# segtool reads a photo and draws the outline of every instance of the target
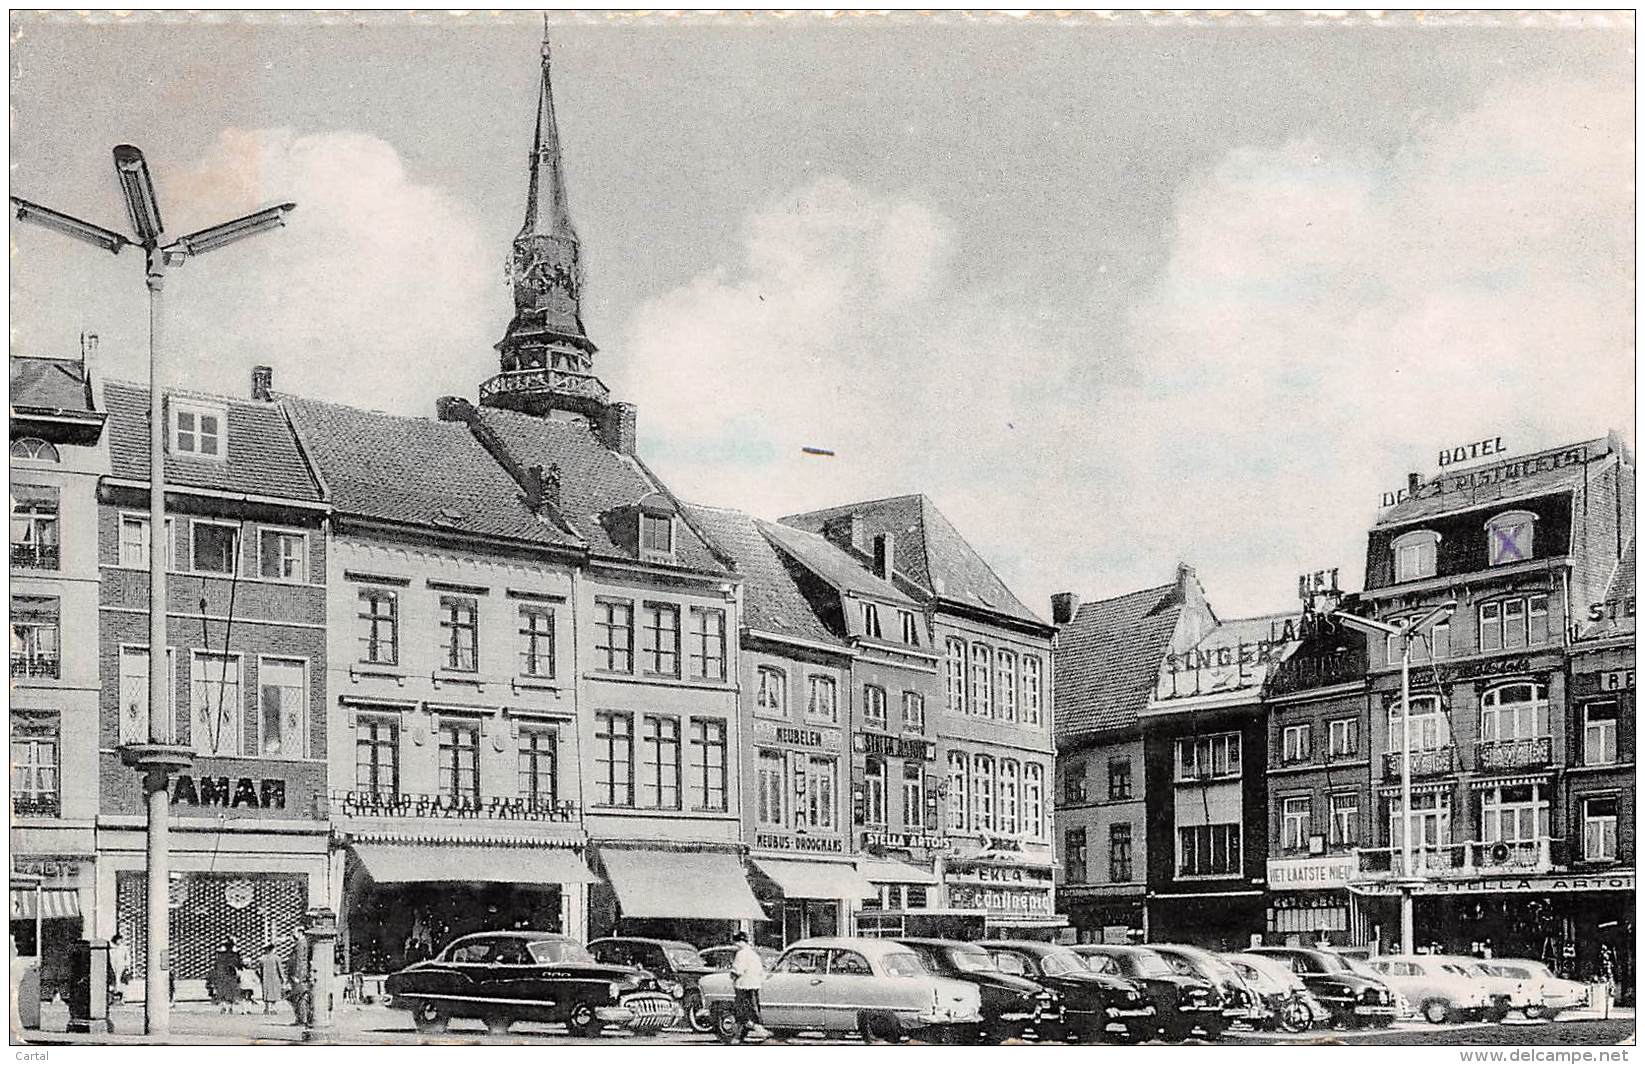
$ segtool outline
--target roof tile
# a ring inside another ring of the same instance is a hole
[[[1154,690],[1160,667],[1174,634],[1183,606],[1174,583],[1080,605],[1072,620],[1059,631],[1055,666],[1056,738],[1063,740],[1090,733],[1133,727]]]

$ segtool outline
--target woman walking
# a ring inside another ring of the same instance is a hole
[[[240,970],[245,964],[233,938],[228,938],[215,954],[208,980],[208,991],[213,1001],[219,1005],[219,1011],[223,1013],[237,1012],[235,1005],[241,998]]]
[[[265,946],[259,960],[259,976],[264,1014],[272,1013],[274,1007],[282,998],[285,976],[284,969],[273,942]]]

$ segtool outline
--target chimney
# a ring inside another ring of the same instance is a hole
[[[873,572],[883,580],[891,581],[894,570],[894,536],[888,532],[875,535],[873,543]]]
[[[468,422],[472,420],[475,414],[473,406],[465,398],[453,396],[443,396],[436,399],[435,410],[437,419],[446,422]]]
[[[1408,490],[1410,495],[1414,497],[1420,488],[1422,483],[1422,477],[1420,473],[1416,472],[1412,472],[1408,474]]]
[[[80,337],[81,345],[81,360],[83,364],[90,362],[96,354],[99,342],[99,335],[95,333],[89,333],[83,332]]]
[[[271,400],[272,386],[272,367],[264,365],[257,365],[252,368],[251,387],[251,398],[258,401],[267,402]]]
[[[1073,619],[1079,606],[1079,597],[1077,593],[1068,591],[1052,594],[1051,601],[1052,623],[1059,626],[1069,624]]]
[[[828,519],[823,523],[822,533],[825,539],[848,552],[861,549],[863,541],[863,522],[856,513],[846,513]]]
[[[1195,579],[1196,574],[1194,567],[1186,563],[1179,562],[1177,569],[1177,580],[1180,585],[1186,584],[1189,580]]]
[[[599,417],[597,424],[597,433],[604,446],[617,453],[632,456],[637,452],[637,406],[626,402],[612,402]]]

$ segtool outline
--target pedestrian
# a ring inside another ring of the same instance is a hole
[[[208,991],[212,1000],[219,1005],[219,1013],[237,1012],[235,1007],[241,996],[240,970],[245,964],[233,938],[227,938],[214,956],[208,979]]]
[[[108,955],[108,973],[111,1003],[123,1003],[128,982],[131,978],[131,955],[121,933],[117,932],[110,939]]]
[[[734,979],[734,1014],[746,1027],[746,1035],[764,1039],[770,1033],[763,1027],[759,994],[765,975],[763,962],[753,947],[746,932],[739,931],[733,935],[733,942],[737,947],[731,967]]]
[[[304,930],[300,928],[292,933],[293,949],[292,954],[288,996],[292,1004],[295,1024],[305,1026],[310,1023],[311,991],[309,980],[310,946]]]
[[[259,974],[264,1015],[273,1012],[274,1006],[282,999],[285,982],[285,972],[275,943],[266,944],[259,959]]]

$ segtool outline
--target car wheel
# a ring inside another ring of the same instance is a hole
[[[865,1043],[872,1043],[879,1040],[895,1043],[900,1041],[902,1036],[901,1027],[895,1016],[876,1013],[859,1014],[858,1030]]]
[[[1506,1004],[1499,1002],[1485,1010],[1485,1016],[1487,1020],[1493,1023],[1499,1023],[1507,1017],[1510,1011]]]
[[[1545,1019],[1549,1012],[1540,1004],[1528,1004],[1522,1008],[1522,1014],[1526,1019],[1531,1020]]]
[[[569,1034],[579,1038],[592,1038],[598,1035],[602,1026],[596,1017],[594,1007],[588,1002],[578,1002],[573,1006],[566,1022]]]
[[[1305,1032],[1312,1027],[1312,1014],[1304,1002],[1294,1001],[1282,1007],[1278,1019],[1278,1025],[1281,1030],[1291,1033]]]
[[[1202,1026],[1207,1040],[1213,1042],[1221,1040],[1228,1024],[1224,1019],[1219,1018],[1205,1022]]]
[[[1436,998],[1424,1001],[1421,1008],[1422,1014],[1426,1020],[1433,1024],[1442,1024],[1451,1018],[1451,1010],[1450,1003],[1445,1000]]]
[[[505,1015],[492,1014],[482,1019],[489,1033],[496,1034],[506,1034],[513,1020]]]
[[[713,1018],[713,1031],[716,1037],[721,1043],[729,1045],[741,1042],[746,1032],[746,1027],[740,1018],[728,1008],[721,1007],[715,1010]]]
[[[446,1030],[448,1018],[446,1014],[430,1002],[420,1002],[413,1007],[411,1012],[413,1021],[417,1030],[421,1032],[437,1032]]]
[[[698,994],[692,994],[685,999],[684,1006],[685,1018],[691,1030],[700,1034],[705,1034],[713,1031],[713,1021],[711,1012]]]

